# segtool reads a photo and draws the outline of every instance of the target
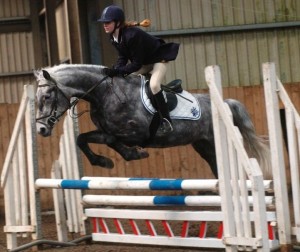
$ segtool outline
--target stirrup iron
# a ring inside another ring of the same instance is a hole
[[[173,131],[173,127],[171,123],[168,119],[164,118],[163,117],[161,123],[157,132],[157,135],[161,136],[166,135],[172,132]]]

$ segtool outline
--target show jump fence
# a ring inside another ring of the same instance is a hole
[[[274,187],[276,198],[276,208],[278,227],[279,238],[282,245],[287,244],[285,245],[291,244],[291,235],[295,235],[297,242],[300,242],[300,182],[299,173],[300,151],[300,119],[299,114],[292,103],[280,80],[276,75],[275,64],[273,63],[264,63],[262,67],[264,81],[265,99],[268,123],[273,173]],[[281,101],[285,109],[287,136],[287,146],[288,150],[292,190],[292,200],[289,205],[287,190],[287,184],[284,161],[282,135],[279,112],[279,101]],[[294,223],[291,222],[289,207],[292,206]]]
[[[4,189],[5,211],[5,216],[6,224],[3,229],[7,236],[7,248],[11,249],[17,246],[17,238],[19,234],[26,236],[30,233],[33,240],[41,239],[40,206],[39,194],[35,189],[35,181],[38,177],[37,149],[36,142],[35,111],[35,94],[33,85],[25,85],[24,91],[9,145],[6,157],[4,163],[1,176],[1,185]]]
[[[5,222],[4,231],[7,237],[7,249],[13,249],[18,247],[18,237],[27,237],[31,235],[33,241],[42,239],[40,196],[39,192],[35,186],[35,182],[38,177],[38,162],[35,115],[35,91],[33,85],[25,85],[23,95],[6,156],[2,170],[1,179],[1,185],[4,189],[5,211]],[[62,191],[53,190],[55,212],[57,225],[58,241],[67,241],[67,236],[68,232],[78,232],[85,234],[84,220],[83,215],[83,208],[81,202],[81,191],[69,190],[63,195]],[[77,120],[67,117],[64,121],[64,133],[61,137],[60,142],[60,159],[54,162],[51,177],[56,178],[62,177],[77,179],[82,175],[82,165],[76,149],[75,141],[78,127]]]
[[[24,102],[21,106],[16,122],[1,178],[1,185],[5,186],[6,224],[4,230],[7,234],[7,248],[11,249],[17,246],[17,234],[32,234],[33,239],[40,239],[40,231],[39,191],[45,188],[53,188],[57,224],[65,223],[65,228],[58,230],[60,240],[65,240],[67,229],[85,232],[84,221],[87,217],[91,219],[93,227],[92,235],[93,241],[192,247],[224,248],[228,251],[248,250],[269,251],[279,246],[287,252],[291,245],[291,235],[295,235],[298,242],[300,237],[299,224],[299,143],[300,119],[281,83],[276,77],[274,64],[266,63],[263,68],[267,113],[272,159],[273,181],[264,181],[257,160],[248,157],[243,145],[243,140],[239,131],[233,124],[230,108],[223,101],[219,66],[210,66],[205,69],[206,80],[210,90],[219,176],[218,180],[126,178],[102,178],[82,177],[82,171],[70,175],[67,169],[75,165],[69,153],[77,153],[74,142],[69,145],[62,140],[60,144],[61,154],[58,161],[54,162],[52,179],[38,179],[37,172],[35,128],[34,103],[34,95],[29,95],[26,87]],[[289,155],[292,177],[293,198],[295,221],[291,223],[283,157],[283,144],[281,140],[278,99],[277,93],[285,106],[287,117],[288,137]],[[29,180],[13,181],[22,162],[18,159],[20,147],[15,148],[17,142],[24,143],[24,137],[17,141],[26,105],[28,113],[26,133],[28,158],[28,170],[22,173],[34,174]],[[86,193],[82,196],[82,191],[91,189],[108,190],[114,189],[131,190],[143,190],[180,191],[180,195],[139,196],[125,195],[93,195]],[[27,216],[30,212],[31,224],[19,222],[21,213],[12,214],[20,204],[13,193],[18,192],[21,185],[29,183],[32,193],[26,196],[32,202],[28,208],[23,211]],[[212,237],[207,231],[212,223],[219,223],[216,231]],[[265,191],[271,191],[274,183],[274,196],[265,196]],[[203,190],[213,192],[215,194],[199,195]],[[185,192],[191,190],[197,191],[197,196]],[[67,125],[64,135],[70,138]],[[173,228],[180,224],[180,232]],[[130,230],[123,222],[129,222]],[[66,215],[62,212],[66,206]],[[181,206],[190,208],[182,210]],[[106,206],[114,206],[113,210]],[[71,139],[75,135],[71,132]],[[278,239],[274,236],[278,232]]]
[[[92,218],[93,230],[93,240],[97,241],[171,246],[190,247],[217,248],[224,248],[223,226],[224,214],[220,211],[221,201],[220,196],[212,195],[199,196],[191,195],[171,195],[156,196],[106,195],[87,195],[83,195],[83,202],[89,206],[94,205],[107,206],[146,207],[168,207],[167,210],[150,209],[109,209],[101,207],[84,209],[86,216]],[[37,188],[50,188],[73,189],[89,190],[90,189],[109,190],[113,189],[136,190],[157,190],[168,191],[180,190],[184,193],[191,190],[195,190],[199,193],[203,191],[208,191],[215,192],[219,190],[218,184],[218,180],[174,179],[121,178],[113,177],[107,178],[99,177],[83,177],[82,180],[44,179],[37,179],[36,184]],[[266,212],[268,233],[268,242],[270,247],[278,246],[278,242],[275,238],[275,234],[273,226],[276,220],[274,211]],[[264,199],[269,208],[274,205],[274,196],[268,196]],[[268,191],[272,190],[272,181],[264,181],[264,190]],[[193,207],[189,211],[175,210],[177,207],[188,206]],[[250,221],[255,222],[255,214],[252,210],[250,213]],[[251,191],[252,186],[251,181],[247,180],[247,191]],[[253,206],[253,197],[248,196],[249,205]],[[256,248],[262,245],[258,242],[255,244],[251,244],[251,248]],[[240,243],[238,248],[245,248],[250,245]],[[214,210],[204,211],[205,207],[214,207]],[[213,227],[214,231],[206,232]],[[192,232],[193,227],[198,232]],[[176,223],[180,226],[176,228]]]
[[[238,129],[234,126],[231,112],[227,104],[223,102],[222,94],[221,75],[220,70],[218,66],[210,66],[205,69],[205,73],[206,81],[209,87],[211,100],[217,161],[220,187],[221,205],[224,216],[223,225],[224,223],[224,243],[227,251],[237,251],[238,246],[242,245],[255,248],[259,251],[270,251],[270,246],[268,236],[265,196],[263,184],[263,175],[256,159],[249,158],[243,144],[243,139]],[[249,178],[253,186],[251,191],[253,198],[253,211],[255,216],[254,225],[254,230],[252,230],[252,225],[250,217],[250,206],[248,200],[248,192],[246,186],[246,178]]]

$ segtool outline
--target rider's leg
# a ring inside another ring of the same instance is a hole
[[[170,117],[166,99],[164,96],[163,92],[161,89],[161,84],[166,73],[167,69],[167,63],[155,63],[153,67],[153,69],[151,73],[152,75],[150,81],[150,87],[155,99],[158,112],[159,112],[161,119],[161,126],[159,130],[161,134],[166,134],[173,131],[173,129]]]
[[[132,74],[138,75],[140,74],[144,75],[148,74],[152,71],[153,67],[153,64],[148,64],[150,65],[144,65],[137,71]]]
[[[137,71],[132,73],[132,74],[137,75],[144,75],[147,81],[148,80],[152,77],[151,76],[150,72],[151,72],[153,68],[153,64],[149,64],[147,65],[142,65],[142,67],[138,70]]]

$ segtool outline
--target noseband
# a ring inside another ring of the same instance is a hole
[[[55,87],[55,98],[52,103],[51,106],[51,110],[49,114],[38,118],[36,118],[36,122],[40,123],[48,127],[53,128],[54,126],[64,114],[66,111],[73,107],[78,103],[80,99],[82,99],[91,92],[99,85],[103,82],[109,77],[107,76],[106,76],[101,79],[101,81],[94,85],[85,93],[81,96],[82,97],[77,98],[71,102],[68,100],[70,100],[58,86],[58,83],[52,77],[51,80],[54,84],[46,84],[38,85],[38,87],[42,87],[53,86]],[[69,103],[68,107],[63,111],[59,114],[58,113],[57,109],[58,99],[58,95],[59,91],[63,96]],[[45,123],[40,120],[46,119],[44,118],[48,118],[46,123]]]

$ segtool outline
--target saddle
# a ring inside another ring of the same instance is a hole
[[[183,90],[181,84],[182,84],[182,80],[178,79],[176,79],[170,82],[166,85],[161,84],[161,87],[164,91],[174,93],[182,93]]]
[[[174,80],[165,85],[161,84],[161,89],[166,92],[165,93],[167,98],[168,111],[169,110],[170,112],[175,109],[178,103],[178,100],[176,94],[182,93],[183,90],[181,85],[183,80],[177,79]],[[154,108],[157,109],[155,105],[157,103],[153,102],[153,95],[150,88],[149,81],[148,79],[145,84],[145,90],[146,94],[149,98]]]
[[[168,109],[169,109],[171,119],[190,120],[199,120],[201,116],[201,109],[197,99],[190,93],[182,89],[181,84],[181,80],[177,79],[172,81],[166,85],[161,85],[161,86],[167,98]],[[150,89],[149,82],[145,77],[141,75],[141,89],[140,93],[142,102],[147,111],[152,114],[155,114],[157,110],[153,105],[156,102],[152,102],[153,96],[152,98],[152,93]]]
[[[201,116],[201,109],[199,104],[196,98],[190,93],[182,89],[181,85],[183,81],[176,79],[165,85],[161,85],[161,89],[162,88],[167,98],[167,103],[170,114],[171,119],[195,120],[199,120]],[[144,146],[151,142],[154,138],[157,130],[160,124],[160,120],[159,116],[157,112],[157,108],[154,107],[156,103],[152,101],[154,98],[150,88],[149,81],[145,77],[141,75],[141,89],[140,93],[142,102],[147,111],[153,115],[152,121],[149,126],[150,137],[145,141]]]

